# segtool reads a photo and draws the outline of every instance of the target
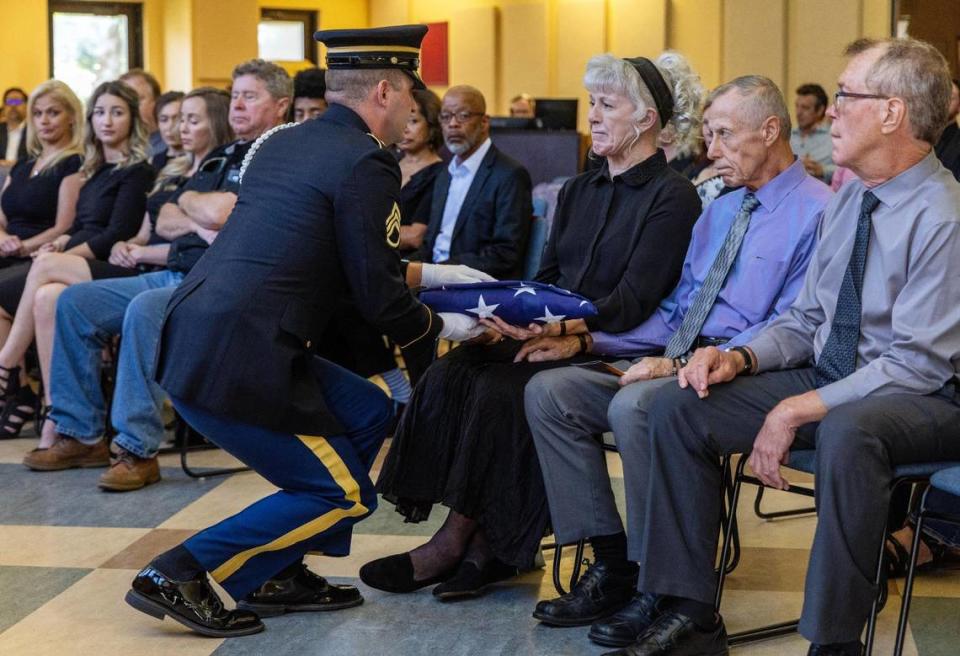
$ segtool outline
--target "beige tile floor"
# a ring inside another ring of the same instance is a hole
[[[0,656],[71,654],[110,656],[153,654],[196,655],[250,653],[223,641],[197,638],[171,622],[158,623],[132,611],[122,600],[133,574],[155,554],[183,540],[193,532],[227,516],[273,490],[271,486],[253,473],[234,474],[152,527],[61,526],[0,524],[0,587],[5,573],[55,577],[57,573],[78,570],[76,579],[26,613],[10,601],[16,590],[0,592],[0,635]],[[742,503],[739,515],[743,550],[743,562],[729,579],[722,609],[730,632],[797,616],[802,602],[803,578],[815,521],[812,517],[766,522],[754,517],[750,503]],[[407,550],[425,541],[423,534],[411,534],[387,504],[373,518],[389,528],[385,533],[369,534],[359,527],[350,557],[339,559],[307,558],[313,568],[329,576],[355,577],[359,566],[372,558]],[[924,631],[945,634],[926,641],[931,647],[920,651],[911,633],[905,653],[913,655],[960,654],[960,639],[955,638],[960,595],[960,572],[949,572],[921,577],[916,588],[919,613],[924,600],[946,604],[950,618],[927,614]],[[547,569],[528,573],[473,604],[488,604],[492,613],[516,613],[516,631],[539,631],[529,614],[535,599],[555,596],[549,572],[553,554],[547,554]],[[806,643],[796,635],[733,649],[734,654],[757,655],[806,654]],[[888,609],[881,614],[876,654],[890,654],[900,597],[895,585]],[[489,637],[482,624],[459,629],[468,653],[484,654]],[[0,441],[0,467],[15,465],[31,445],[31,440]],[[190,456],[193,466],[225,466],[233,459],[215,450]],[[601,653],[584,640],[548,651],[519,651],[514,653]],[[766,497],[771,508],[793,507],[807,500],[775,491]],[[368,604],[350,618],[362,617],[366,627],[377,622],[377,602],[383,604],[382,597],[368,598]],[[387,645],[356,651],[319,650],[315,653],[429,653],[433,652],[392,652]],[[512,588],[532,591],[511,607],[504,601]],[[162,456],[166,476],[174,477],[179,462],[175,456]],[[201,485],[182,476],[166,480],[163,485],[183,487]],[[282,629],[270,629],[279,649],[295,634],[284,635]],[[41,475],[25,478],[28,485],[42,486],[53,479]],[[611,475],[622,476],[616,456],[610,456]],[[19,613],[12,625],[1,622],[6,614]],[[137,492],[122,497],[137,504]],[[572,566],[568,556],[564,563],[565,572]],[[749,488],[744,501],[753,499]],[[419,598],[428,610],[433,606]]]

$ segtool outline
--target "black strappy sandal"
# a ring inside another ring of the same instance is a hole
[[[29,386],[18,387],[14,395],[6,397],[6,403],[0,416],[0,439],[14,439],[19,437],[22,430],[26,423],[37,418],[37,396]],[[37,432],[39,436],[39,422],[37,422]]]
[[[15,395],[21,387],[20,378],[21,367],[17,366],[9,368],[0,365],[0,374],[5,374],[0,380],[0,409],[1,411],[7,399]]]

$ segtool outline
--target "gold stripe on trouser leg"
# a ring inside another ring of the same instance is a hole
[[[269,543],[248,549],[232,557],[211,573],[212,578],[220,582],[231,576],[245,564],[248,560],[261,553],[280,550],[312,537],[328,529],[342,519],[364,515],[369,511],[361,502],[359,486],[352,476],[347,466],[325,438],[318,436],[296,435],[300,440],[316,455],[343,491],[346,499],[354,503],[348,508],[335,508],[277,538]]]

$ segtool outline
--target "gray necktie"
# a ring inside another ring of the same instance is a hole
[[[745,234],[749,225],[752,212],[758,207],[759,202],[753,193],[747,193],[721,248],[716,257],[701,288],[697,293],[678,330],[673,334],[666,347],[665,356],[669,358],[675,358],[688,352],[699,335],[704,323],[712,308],[719,292],[737,256]]]

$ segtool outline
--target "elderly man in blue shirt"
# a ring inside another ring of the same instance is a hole
[[[821,213],[832,194],[826,185],[809,175],[790,147],[790,118],[781,93],[772,80],[746,75],[712,91],[704,117],[708,153],[728,186],[742,187],[714,201],[696,223],[678,286],[646,322],[623,334],[590,333],[590,352],[625,359],[615,365],[627,371],[621,378],[604,371],[576,366],[541,372],[526,387],[525,402],[528,421],[534,436],[549,498],[553,527],[559,544],[589,538],[596,560],[570,594],[538,604],[534,616],[546,624],[568,626],[593,624],[589,638],[604,645],[627,645],[636,639],[651,600],[636,592],[640,532],[647,464],[641,445],[647,434],[647,413],[652,395],[663,386],[677,383],[675,372],[692,350],[703,345],[730,347],[750,341],[761,328],[787,310],[799,292],[815,245]],[[622,456],[626,489],[629,537],[625,533],[610,484],[602,448],[595,435],[612,429]],[[548,359],[564,349],[563,337],[532,340],[520,354],[532,360]]]

